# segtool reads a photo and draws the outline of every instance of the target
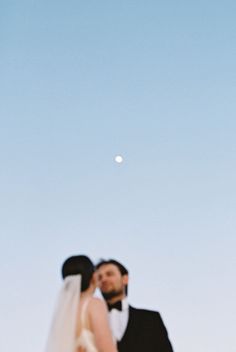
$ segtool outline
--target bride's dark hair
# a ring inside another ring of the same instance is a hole
[[[82,278],[81,285],[81,292],[85,291],[89,286],[93,275],[94,273],[94,265],[90,259],[87,256],[83,255],[79,255],[75,256],[72,256],[66,259],[62,266],[62,275],[63,279],[68,276],[72,275],[81,274]]]

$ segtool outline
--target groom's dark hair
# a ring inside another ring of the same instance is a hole
[[[81,274],[82,278],[81,283],[81,290],[82,292],[86,290],[89,286],[93,275],[94,273],[94,265],[90,259],[87,256],[83,255],[79,255],[75,256],[72,256],[66,259],[62,266],[62,276],[64,280],[67,276]]]
[[[112,264],[116,266],[119,270],[122,276],[124,275],[128,275],[128,271],[123,264],[122,264],[116,260],[112,259],[108,259],[108,260],[101,259],[96,266],[96,270],[97,269],[103,265]]]
[[[114,259],[109,259],[107,260],[101,259],[95,267],[96,270],[98,270],[101,266],[109,264],[112,264],[116,266],[120,272],[122,276],[127,275],[129,274],[127,268],[122,264],[116,260]],[[125,290],[126,296],[128,293],[128,285],[126,285]]]

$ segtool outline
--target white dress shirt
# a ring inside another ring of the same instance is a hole
[[[122,311],[120,311],[116,309],[112,309],[109,313],[109,320],[112,333],[116,341],[120,341],[122,338],[125,332],[128,323],[129,313],[129,305],[127,299],[128,298],[124,298],[121,303],[122,303]]]

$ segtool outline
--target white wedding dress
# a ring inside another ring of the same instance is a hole
[[[85,321],[87,309],[88,304],[90,300],[90,298],[88,298],[83,304],[81,311],[81,325],[82,327],[80,335],[76,338],[75,349],[77,349],[80,347],[84,348],[86,351],[87,352],[98,352],[98,350],[96,347],[95,342],[95,338],[93,333],[89,329],[85,328]]]

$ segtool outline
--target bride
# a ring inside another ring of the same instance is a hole
[[[118,352],[109,327],[107,308],[103,300],[93,296],[96,286],[96,275],[94,271],[94,265],[88,257],[83,255],[69,257],[63,264],[62,271],[63,283],[55,311],[46,347],[46,352]]]

